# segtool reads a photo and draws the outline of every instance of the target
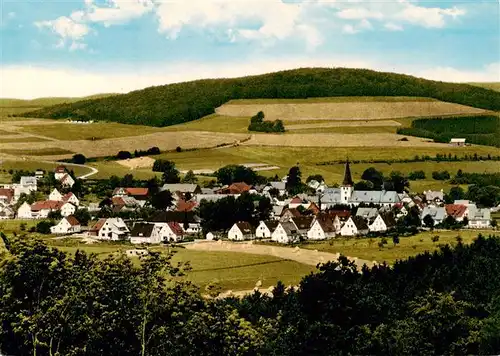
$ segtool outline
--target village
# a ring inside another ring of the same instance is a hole
[[[65,166],[59,166],[52,172],[37,171],[31,176],[21,176],[18,183],[7,184],[0,188],[0,219],[41,220],[35,232],[63,236],[67,235],[82,236],[97,241],[124,241],[136,245],[175,243],[198,240],[222,240],[239,241],[256,240],[269,241],[281,244],[294,244],[304,241],[320,241],[340,237],[387,236],[400,235],[421,229],[487,229],[497,226],[490,213],[498,211],[499,207],[478,207],[473,201],[462,199],[450,202],[443,191],[399,192],[392,190],[355,190],[349,162],[346,162],[343,182],[338,187],[329,187],[323,182],[311,179],[307,184],[307,193],[290,194],[287,175],[283,179],[255,185],[239,182],[208,188],[195,183],[166,183],[156,188],[120,186],[107,193],[109,197],[98,203],[82,204],[75,189],[81,190],[86,181],[75,178]],[[248,219],[234,221],[236,216],[202,214],[202,205],[211,204],[211,210],[219,209],[216,205],[230,197],[232,204],[248,196],[253,205]],[[38,189],[41,180],[46,179],[56,182],[43,198],[30,203],[27,197],[40,196]],[[133,214],[142,209],[148,209],[149,214]]]

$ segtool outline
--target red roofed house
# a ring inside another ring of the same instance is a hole
[[[163,238],[164,241],[177,242],[182,240],[184,235],[184,233],[183,229],[179,223],[175,222],[167,222],[169,223],[165,224],[160,234]]]
[[[237,182],[239,183],[234,183],[227,187],[221,189],[216,192],[218,194],[241,194],[245,192],[249,192],[252,187],[248,185],[244,182]]]
[[[76,196],[76,195],[71,192],[69,192],[62,197],[62,201],[65,202],[70,203],[76,206],[79,206],[79,200]]]
[[[100,218],[94,226],[90,229],[89,234],[95,236],[99,239],[106,240],[112,240],[114,241],[123,240],[127,238],[130,231],[124,222],[121,218]]]
[[[14,190],[12,189],[6,189],[0,188],[0,201],[4,202],[4,203],[8,204],[12,203],[14,195]]]
[[[288,209],[284,210],[279,220],[281,221],[279,222],[288,222],[290,219],[295,218],[303,216],[302,215],[298,209],[294,208],[286,208]]]
[[[140,206],[144,206],[149,197],[149,189],[147,188],[140,188],[132,187],[126,188],[120,187],[122,188],[116,188],[113,192],[113,197],[129,197],[133,198],[137,201]]]
[[[466,205],[456,204],[446,204],[445,207],[447,215],[452,217],[458,222],[462,222],[466,216],[467,217],[468,217],[469,211],[468,207]]]
[[[62,234],[77,233],[81,231],[81,226],[79,221],[72,215],[71,215],[64,218],[56,225],[51,227],[50,230],[52,234]]]
[[[54,175],[55,179],[60,181],[64,176],[68,173],[66,167],[62,165],[61,165],[55,168]]]
[[[195,201],[186,201],[183,199],[179,199],[177,202],[176,206],[175,211],[182,212],[189,212],[193,211],[196,207],[197,206],[197,202]]]
[[[298,208],[298,207],[303,205],[304,203],[304,202],[301,198],[296,196],[289,202],[288,206],[293,209],[294,208]]]
[[[58,201],[46,200],[48,201],[38,201],[31,205],[31,209],[32,217],[35,218],[39,219],[43,218],[47,218],[49,213],[55,211],[61,211],[62,208],[65,203]],[[67,214],[70,215],[72,214]]]

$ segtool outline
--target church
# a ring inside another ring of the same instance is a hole
[[[321,204],[323,209],[339,205],[359,206],[361,204],[374,204],[386,207],[392,207],[396,204],[401,202],[398,193],[395,191],[387,191],[383,190],[379,191],[360,191],[354,190],[354,183],[352,177],[349,160],[347,161],[345,167],[344,178],[342,184],[339,188],[326,188],[321,199]]]

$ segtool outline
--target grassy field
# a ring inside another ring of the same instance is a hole
[[[65,103],[71,103],[84,100],[103,98],[117,94],[108,93],[103,94],[98,94],[82,97],[48,97],[32,99],[28,100],[18,99],[0,98],[0,107],[9,107],[32,108],[37,108],[54,105]]]
[[[250,122],[250,117],[240,117],[222,116],[214,114],[205,117],[198,120],[192,121],[187,123],[170,126],[165,128],[165,131],[205,131],[225,133],[248,133],[248,126]]]
[[[263,104],[277,104],[322,103],[340,103],[363,102],[435,102],[439,100],[426,97],[395,96],[338,96],[336,97],[324,97],[301,99],[243,99],[231,100],[226,104],[234,105]]]
[[[351,239],[341,238],[323,242],[304,244],[300,247],[309,249],[334,253],[338,253],[371,261],[384,262],[391,264],[398,260],[407,258],[426,251],[432,252],[437,249],[440,244],[457,245],[457,236],[460,236],[463,242],[467,244],[472,242],[475,237],[480,233],[486,236],[496,234],[492,231],[460,230],[462,231],[445,231],[423,232],[411,237],[400,238],[400,243],[396,245],[393,244],[392,239],[388,239],[388,244],[381,248],[377,246],[381,239],[373,238]],[[432,236],[439,236],[438,242],[432,242]],[[500,236],[500,231],[495,233]]]
[[[393,99],[389,100],[382,98],[366,97],[362,99],[356,98],[335,98],[331,100],[320,98],[313,98],[311,102],[296,100],[288,101],[260,100],[256,102],[251,100],[247,103],[243,100],[239,100],[234,105],[231,101],[215,110],[218,115],[242,117],[249,117],[254,115],[259,111],[263,111],[268,120],[280,119],[285,120],[298,120],[303,121],[311,119],[326,119],[335,120],[358,119],[365,120],[378,119],[435,116],[458,114],[469,114],[484,113],[484,110],[462,105],[432,100],[405,98]]]
[[[37,134],[65,141],[84,140],[90,140],[93,138],[96,140],[111,138],[134,136],[142,135],[159,132],[163,129],[146,126],[129,125],[114,123],[74,124],[61,122],[61,123],[40,126],[40,125],[22,125],[22,131]]]
[[[500,91],[500,82],[477,82],[475,83],[468,83],[475,86],[477,86],[482,87],[488,89],[498,91]]]
[[[227,164],[262,163],[279,166],[281,170],[263,171],[259,174],[271,176],[277,174],[281,176],[285,175],[290,167],[299,163],[304,179],[313,174],[322,174],[328,184],[339,183],[342,179],[344,166],[340,164],[325,166],[316,164],[322,162],[336,160],[343,160],[347,157],[352,160],[389,159],[397,159],[412,158],[416,155],[422,156],[426,155],[435,156],[436,153],[445,154],[451,153],[459,156],[476,153],[480,155],[495,154],[500,154],[500,149],[484,147],[466,147],[459,149],[448,146],[439,150],[419,148],[409,148],[394,150],[387,148],[376,149],[370,148],[358,148],[354,150],[347,148],[316,148],[282,147],[278,148],[266,147],[241,146],[214,150],[203,150],[187,152],[162,154],[158,157],[174,161],[179,169],[183,170],[210,169],[217,169]],[[448,189],[450,187],[444,182],[431,180],[431,173],[436,170],[447,170],[453,174],[459,169],[471,172],[494,172],[500,170],[500,162],[423,162],[389,164],[352,164],[353,177],[358,180],[365,169],[373,166],[385,173],[397,170],[406,173],[416,170],[424,170],[429,178],[425,181],[411,182],[413,188],[420,190],[442,188]]]
[[[161,177],[161,173],[153,172],[149,169],[137,169],[131,170],[124,166],[117,163],[113,161],[102,161],[98,162],[92,162],[87,165],[97,168],[99,172],[91,177],[94,179],[99,179],[108,178],[113,175],[120,177],[122,177],[127,174],[132,174],[135,178],[140,179],[149,179],[155,177],[153,176]]]
[[[46,148],[42,149],[26,149],[22,150],[10,149],[1,149],[0,152],[12,155],[19,156],[49,156],[73,154],[75,152],[60,148]]]
[[[0,142],[3,143],[13,143],[36,142],[46,142],[49,140],[39,137],[29,136],[25,136],[19,135],[19,137],[3,138],[2,138]]]

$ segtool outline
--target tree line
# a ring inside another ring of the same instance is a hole
[[[268,121],[264,121],[265,116],[263,112],[259,111],[255,116],[251,117],[250,123],[248,127],[248,131],[266,132],[271,133],[280,133],[285,132],[285,128],[282,120]]]
[[[336,68],[305,68],[239,78],[202,80],[152,87],[125,94],[90,100],[61,104],[18,115],[23,116],[63,119],[71,118],[85,120],[98,118],[104,121],[153,126],[167,126],[195,120],[215,112],[215,108],[233,99],[286,99],[343,96],[413,96],[434,98],[439,100],[467,105],[490,110],[500,110],[500,93],[470,85],[446,83],[427,80],[404,75],[360,69]]]
[[[8,237],[1,233],[4,246],[0,268],[0,321],[0,352],[11,355],[301,355],[346,355],[361,354],[394,355],[418,355],[499,354],[500,347],[500,238],[479,236],[470,246],[458,241],[455,247],[444,246],[432,253],[427,252],[395,263],[392,267],[385,264],[359,270],[353,262],[342,256],[338,260],[319,265],[317,271],[303,278],[297,288],[289,289],[279,282],[270,296],[255,292],[243,298],[214,299],[200,294],[213,295],[210,288],[202,291],[182,277],[189,272],[189,264],[172,264],[172,253],[151,252],[136,263],[122,255],[102,258],[79,251],[69,254],[48,246],[43,241]]]

